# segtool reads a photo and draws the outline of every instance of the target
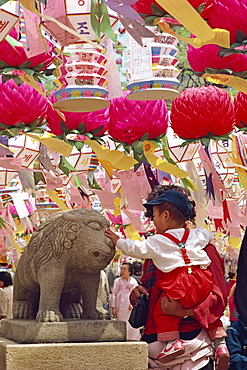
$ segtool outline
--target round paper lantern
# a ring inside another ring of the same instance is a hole
[[[212,28],[216,28],[225,29],[230,31],[230,39],[231,43],[235,43],[238,30],[241,30],[247,36],[247,25],[246,21],[247,13],[247,0],[207,0],[205,8],[201,15],[205,19],[207,19],[208,23]]]
[[[65,117],[65,121],[63,123],[71,130],[76,130],[83,122],[85,126],[85,133],[94,132],[96,136],[103,135],[107,130],[109,126],[110,121],[109,112],[109,108],[106,108],[98,111],[85,113],[81,112],[70,112],[62,111]],[[47,125],[51,132],[55,135],[60,135],[64,132],[61,126],[62,119],[54,109],[50,106],[48,110],[46,119],[47,121]],[[56,101],[52,94],[50,98],[51,102]],[[80,133],[83,134],[83,132]]]
[[[180,96],[173,101],[171,112],[171,127],[177,135],[183,139],[191,141],[197,141],[203,138],[212,138],[215,136],[223,136],[228,134],[232,131],[235,117],[233,103],[229,94],[223,89],[213,86],[206,86],[208,87],[190,88],[182,92]]]
[[[83,44],[81,47],[78,45],[72,45],[66,48],[66,52],[70,54],[66,59],[64,63],[60,68],[61,74],[60,81],[63,85],[61,89],[57,90],[54,94],[57,100],[54,104],[54,107],[60,110],[72,112],[88,112],[100,110],[108,107],[110,103],[107,99],[108,93],[105,86],[108,82],[106,78],[107,70],[104,66],[106,59],[103,54],[98,51],[100,50],[93,49],[91,46],[87,47]]]
[[[126,87],[130,92],[127,97],[127,99],[138,101],[160,100],[167,99],[172,99],[180,95],[179,94],[178,90],[180,83],[177,78],[179,71],[175,66],[177,60],[175,57],[178,52],[176,46],[178,39],[170,34],[164,33],[161,34],[154,30],[155,36],[152,42],[146,45],[146,49],[144,52],[142,47],[134,42],[130,48],[130,71],[131,79]],[[139,65],[145,65],[145,71],[139,68]]]
[[[230,70],[233,74],[242,78],[244,73],[245,73],[247,77],[247,55],[241,54],[233,54],[228,56],[222,57],[218,55],[219,51],[221,50],[218,46],[214,45],[205,45],[198,49],[197,49],[190,45],[188,45],[187,54],[187,58],[190,65],[193,70],[199,74],[202,74],[206,72],[211,73],[216,73],[220,70]],[[209,69],[210,67],[210,71],[205,69]]]
[[[24,48],[19,46],[13,47],[4,39],[0,44],[0,65],[2,61],[3,62],[10,66],[20,66],[24,64],[23,68],[29,68],[31,69],[35,67],[35,71],[42,71],[46,69],[52,62],[55,56],[52,56],[53,46],[51,43],[47,42],[48,51],[32,57],[31,58],[27,57],[26,53]],[[18,34],[15,28],[13,28],[9,35],[18,41]]]
[[[112,137],[114,139],[127,144],[131,144],[135,141],[140,140],[143,136],[147,134],[146,140],[155,138],[166,133],[168,118],[168,112],[166,104],[163,100],[141,101],[132,101],[123,96],[123,97],[112,99],[110,107],[110,124],[108,132]]]
[[[20,123],[23,123],[23,125],[31,125],[34,121],[38,119],[36,126],[42,124],[48,108],[49,103],[45,97],[32,87],[25,83],[19,86],[18,87],[12,79],[4,83],[0,83],[0,128],[5,130],[6,126],[14,126]]]
[[[244,93],[239,91],[235,97],[234,100],[234,107],[236,119],[235,124],[236,126],[244,131],[247,131],[247,95]]]

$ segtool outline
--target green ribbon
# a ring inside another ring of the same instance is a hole
[[[64,156],[61,156],[60,158],[60,162],[58,166],[68,177],[69,175],[69,173],[70,171],[77,172],[77,169],[72,166],[66,159]]]

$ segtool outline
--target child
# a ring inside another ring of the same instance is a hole
[[[211,274],[207,267],[211,262],[203,248],[212,240],[212,234],[207,230],[203,228],[190,230],[185,230],[184,226],[186,221],[192,212],[192,207],[190,202],[185,195],[177,191],[171,190],[167,190],[158,197],[143,205],[148,209],[153,210],[153,219],[157,230],[157,234],[143,241],[132,241],[128,239],[119,239],[115,233],[108,229],[105,233],[122,252],[133,257],[140,258],[151,258],[156,266],[156,282],[154,288],[159,298],[155,304],[153,314],[158,335],[157,340],[163,342],[164,346],[157,359],[162,362],[169,362],[174,358],[183,354],[185,349],[182,343],[179,339],[179,328],[180,318],[163,314],[161,307],[161,298],[166,295],[171,298],[179,300],[182,305],[187,309],[205,300],[212,288],[212,279]],[[209,335],[212,328],[211,339],[217,326],[223,326],[219,318],[211,328],[207,328]]]

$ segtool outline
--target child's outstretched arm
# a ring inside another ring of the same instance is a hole
[[[105,233],[107,237],[111,239],[114,245],[115,246],[119,238],[112,230],[108,228],[108,229],[105,230]]]

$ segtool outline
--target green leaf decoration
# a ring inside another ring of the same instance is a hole
[[[243,32],[240,30],[238,30],[236,34],[236,42],[237,42],[241,43],[247,39],[247,35]]]
[[[36,72],[39,72],[41,69],[42,71],[42,69],[45,65],[45,63],[42,63],[38,65],[31,68]]]
[[[18,86],[20,86],[25,82],[18,77],[20,76],[14,76],[13,74],[14,78],[13,78],[15,82]]]
[[[96,135],[104,128],[104,125],[102,125],[90,131],[91,134]]]
[[[78,135],[81,133],[79,131],[75,129],[76,130],[72,130],[68,133],[72,134],[76,134]]]
[[[84,134],[86,130],[85,123],[82,123],[78,125],[77,130],[78,130],[80,134]]]
[[[140,139],[140,141],[145,141],[149,139],[149,134],[147,133],[143,135]]]
[[[156,4],[154,3],[153,2],[151,7],[153,15],[155,15],[161,17],[165,15],[167,13],[163,10],[165,9],[163,9]]]
[[[99,5],[97,0],[91,0],[91,4],[90,19],[92,28],[96,36],[97,41],[100,42],[100,25],[101,13]]]
[[[27,68],[22,68],[21,70],[27,74],[31,76],[33,76],[35,73],[35,71],[31,69]]]
[[[94,174],[93,176],[93,180],[91,183],[89,177],[88,179],[88,184],[91,189],[94,189],[103,190],[99,185],[96,180]]]
[[[2,78],[2,82],[4,83],[8,81],[13,78],[14,78],[14,75],[3,75]]]
[[[4,73],[7,73],[12,71],[16,69],[16,67],[6,67],[2,69],[3,74]]]
[[[90,139],[94,137],[93,136],[92,134],[88,132],[89,133],[87,133],[82,134],[86,136]]]
[[[74,144],[74,145],[78,151],[82,151],[81,150],[85,144],[83,143],[85,142],[80,141],[76,141]]]
[[[60,158],[60,162],[58,166],[67,176],[69,176],[69,172],[72,171],[77,172],[76,168],[73,167],[67,160],[64,156],[61,156]]]
[[[4,219],[0,217],[0,229],[4,228],[7,229],[6,224],[7,223]]]
[[[22,68],[31,68],[31,60],[29,60],[25,62],[18,67]]]
[[[0,0],[0,6],[1,6],[8,2],[8,0]]]
[[[83,185],[81,181],[78,177],[77,175],[73,175],[73,178],[75,182],[75,184],[77,188],[81,185]]]
[[[45,184],[46,182],[44,176],[42,172],[33,172],[34,182],[36,186],[39,182],[41,182]],[[33,169],[39,170],[41,171],[40,161],[37,158],[33,163]]]
[[[115,35],[111,27],[109,15],[107,6],[103,0],[101,0],[100,4],[100,8],[102,15],[101,19],[100,28],[101,32],[111,39],[113,42],[117,43],[117,40]]]
[[[144,21],[145,21],[145,25],[148,26],[154,26],[154,20],[158,19],[157,18],[157,16],[149,16],[147,17],[146,17]]]
[[[70,128],[64,123],[65,122],[61,120],[60,123],[61,130],[66,134],[69,134],[70,130]]]

